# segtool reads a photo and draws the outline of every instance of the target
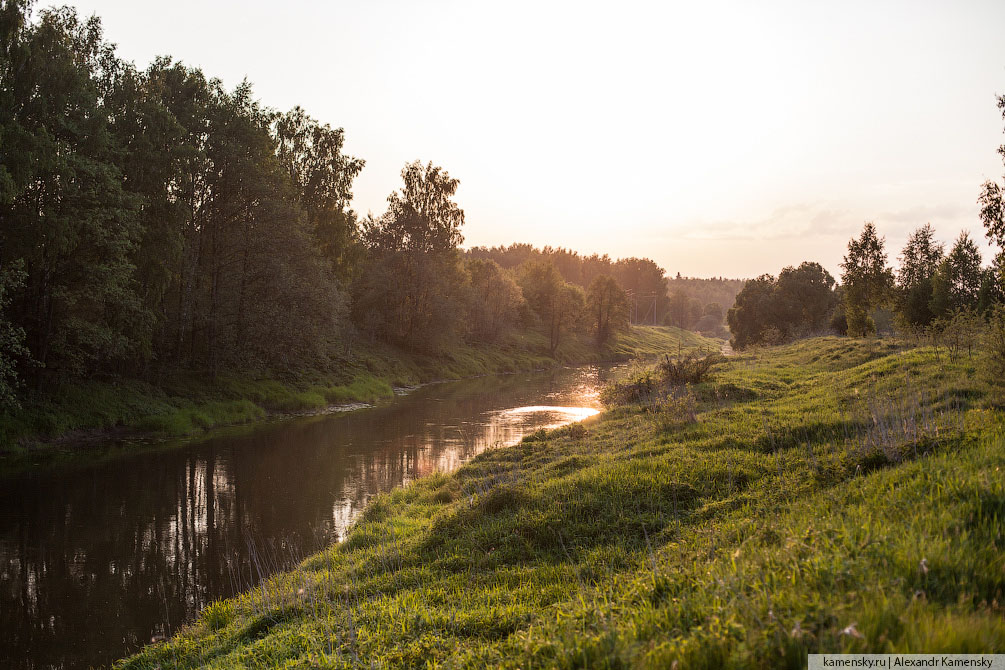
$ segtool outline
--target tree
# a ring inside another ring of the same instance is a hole
[[[629,304],[627,296],[612,276],[605,274],[596,276],[591,282],[587,294],[587,303],[591,316],[592,323],[597,345],[602,346],[608,342],[613,335],[626,329],[628,325]]]
[[[859,238],[849,240],[848,252],[841,264],[843,270],[842,278],[848,334],[854,337],[860,337],[875,331],[875,324],[870,314],[875,309],[883,306],[889,299],[893,282],[892,269],[887,266],[887,256],[884,249],[884,239],[878,237],[874,224],[867,221]]]
[[[353,320],[362,329],[381,339],[414,351],[436,353],[461,336],[468,279],[455,253],[427,254],[416,252],[397,251],[379,254],[365,265],[353,285]]]
[[[521,268],[519,282],[528,305],[537,318],[549,337],[549,353],[554,356],[565,334],[578,325],[585,306],[585,301],[582,289],[564,282],[560,274],[551,262],[530,261]]]
[[[686,292],[678,291],[671,294],[667,300],[666,311],[666,323],[682,329],[687,330],[694,326],[701,314],[701,309],[691,297]]]
[[[831,330],[839,335],[844,336],[848,335],[848,328],[845,310],[844,287],[840,285],[835,287],[836,306],[828,324]]]
[[[997,304],[1005,303],[1005,256],[1005,252],[999,252],[990,266],[982,270],[982,276],[981,287],[978,302],[978,311],[985,316],[990,315]]]
[[[720,304],[716,302],[712,302],[705,305],[702,311],[702,315],[693,328],[697,331],[712,336],[721,336],[725,334],[723,326],[724,313]]]
[[[834,278],[817,262],[805,262],[796,267],[785,267],[776,279],[770,275],[764,275],[748,282],[737,296],[735,304],[726,315],[733,336],[732,345],[738,349],[757,344],[776,344],[795,337],[826,329],[838,303]]]
[[[998,303],[992,309],[990,316],[987,330],[984,337],[982,363],[979,367],[979,374],[988,385],[995,391],[987,397],[999,407],[1005,402],[1005,351],[1005,305]]]
[[[631,294],[636,303],[637,309],[635,321],[641,323],[659,323],[659,318],[667,312],[667,281],[664,270],[649,258],[633,258],[619,259],[611,268],[611,273],[621,287]]]
[[[405,166],[401,173],[405,185],[402,189],[391,194],[388,198],[389,208],[383,217],[367,221],[364,228],[364,235],[368,248],[397,251],[405,250],[436,253],[455,249],[464,240],[459,228],[464,224],[464,213],[452,199],[459,185],[459,180],[451,178],[446,171],[430,162],[424,167],[418,160]]]
[[[0,265],[23,259],[28,275],[9,308],[10,318],[23,329],[33,355],[51,377],[137,369],[150,376],[169,366],[208,367],[213,373],[221,366],[300,367],[326,361],[344,326],[345,301],[335,276],[341,266],[330,248],[351,246],[357,225],[346,209],[351,181],[360,164],[341,153],[342,133],[316,123],[299,110],[281,117],[255,100],[247,82],[232,91],[169,58],[159,58],[143,73],[117,59],[96,18],[81,21],[72,9],[44,10],[36,23],[27,22],[27,4],[6,2],[0,10],[0,145],[5,149],[0,178]]]
[[[1002,254],[1005,254],[1005,187],[988,179],[982,186],[978,202],[980,206],[980,218],[985,228],[988,239],[998,246],[1000,252],[996,257],[994,265],[997,271],[994,275],[986,276],[982,304],[985,311],[994,300],[1001,301],[1005,295],[1005,265],[1002,261]],[[997,98],[997,105],[1005,120],[1005,94]],[[1005,164],[1005,144],[998,146],[998,151]]]
[[[929,223],[911,234],[900,258],[901,262],[897,277],[897,290],[896,303],[899,321],[908,329],[923,328],[931,323],[935,316],[931,308],[934,288],[933,280],[944,255],[944,244],[934,242],[934,231]]]
[[[487,341],[495,341],[515,323],[524,300],[521,289],[511,275],[500,267],[495,261],[472,258],[465,263],[470,280],[470,293],[468,307],[468,322],[470,335],[476,340]]]
[[[148,338],[153,319],[142,304],[134,278],[133,257],[142,232],[138,222],[139,200],[124,190],[121,170],[115,163],[119,149],[103,101],[122,70],[110,46],[103,41],[100,23],[95,17],[82,23],[72,9],[44,10],[35,25],[26,24],[26,6],[14,3],[3,8],[4,54],[0,61],[0,90],[5,100],[0,113],[0,144],[4,149],[4,168],[0,176],[0,220],[0,264],[22,259],[29,274],[11,309],[12,318],[24,328],[31,353],[52,375],[84,373],[98,365],[120,363],[136,353]]]
[[[897,285],[902,288],[909,288],[918,284],[934,275],[944,255],[944,244],[934,240],[934,231],[930,223],[916,229],[910,236],[900,257],[901,263],[897,273]]]
[[[724,315],[722,306],[717,302],[711,302],[706,304],[703,309],[702,316],[703,318],[707,317],[713,320],[717,323],[721,323]]]
[[[296,203],[304,214],[308,228],[312,233],[320,251],[340,279],[347,280],[357,263],[359,245],[355,213],[349,207],[352,197],[352,182],[364,166],[364,161],[344,154],[344,132],[342,128],[333,129],[327,124],[323,125],[306,114],[302,108],[296,107],[289,112],[275,118],[274,129],[279,160],[294,187]]]
[[[581,265],[580,274],[583,284],[587,286],[598,276],[604,274],[610,275],[612,268],[612,262],[607,254],[602,255],[592,254],[592,255],[581,258]]]
[[[738,350],[761,342],[764,331],[777,322],[776,307],[774,302],[775,278],[771,275],[765,274],[747,282],[737,295],[734,305],[727,311],[727,323],[732,334],[731,345]]]
[[[18,373],[19,365],[30,356],[25,343],[25,331],[9,319],[6,313],[11,301],[11,294],[22,287],[26,274],[23,268],[23,262],[19,261],[0,268],[0,410],[6,407],[18,407],[17,391],[21,383]]]
[[[982,186],[978,201],[981,208],[980,217],[985,228],[989,239],[1000,247],[1005,250],[1005,188],[1001,185],[988,179]],[[1002,112],[1003,119],[1005,119],[1005,95],[998,96],[997,105]],[[998,152],[1005,163],[1005,144],[998,146]]]
[[[565,283],[562,287],[559,314],[559,318],[555,321],[556,326],[553,330],[551,353],[554,355],[559,345],[561,337],[568,333],[585,330],[586,298],[585,292],[580,286],[570,283]]]
[[[459,229],[464,220],[463,212],[452,199],[460,183],[444,170],[429,163],[424,167],[417,161],[402,169],[403,188],[388,197],[389,209],[379,218],[369,217],[364,223],[363,240],[372,255],[354,284],[353,315],[358,323],[375,335],[410,348],[434,351],[456,336],[461,326],[458,316],[464,310],[464,292],[467,282],[456,247],[463,239]]]
[[[963,231],[957,239],[952,249],[941,262],[933,280],[933,293],[931,308],[936,317],[943,318],[961,310],[975,310],[979,302],[983,277],[980,252],[976,245],[970,238],[968,232]]]
[[[786,266],[780,273],[776,282],[776,300],[779,304],[776,310],[780,317],[780,322],[774,325],[787,337],[822,331],[826,328],[836,303],[836,297],[834,293],[835,279],[817,262],[804,262],[795,268]]]

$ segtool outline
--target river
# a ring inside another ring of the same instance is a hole
[[[287,568],[329,542],[339,539],[372,496],[438,470],[449,472],[487,448],[513,444],[532,431],[581,419],[596,412],[598,387],[607,372],[587,367],[480,378],[425,386],[375,407],[272,422],[168,448],[123,449],[121,443],[89,448],[95,457],[6,476],[0,481],[0,666],[7,668],[84,668],[108,664],[158,637],[170,635],[212,601],[248,589],[268,573]]]

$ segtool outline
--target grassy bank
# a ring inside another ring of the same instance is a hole
[[[296,376],[247,375],[223,374],[214,379],[189,372],[166,377],[157,385],[127,378],[98,381],[68,381],[49,393],[28,398],[21,411],[0,415],[0,452],[15,457],[61,441],[70,444],[116,431],[177,437],[197,433],[214,427],[258,421],[269,414],[319,411],[336,404],[376,401],[393,395],[392,386],[417,384],[428,381],[551,367],[562,364],[622,360],[638,355],[651,355],[680,346],[715,348],[718,342],[675,328],[636,327],[599,351],[587,337],[570,338],[553,358],[547,354],[545,338],[537,334],[514,334],[501,342],[482,346],[463,345],[437,356],[416,354],[370,342],[355,346],[340,369],[328,372],[306,371]]]
[[[240,597],[214,604],[179,635],[121,663],[123,668],[262,667],[650,667],[654,668],[805,667],[805,653],[818,651],[1005,652],[1005,473],[1005,421],[974,381],[974,361],[950,362],[930,349],[904,349],[892,343],[825,338],[730,358],[686,394],[622,405],[589,422],[485,453],[452,475],[436,475],[377,499],[344,541]]]

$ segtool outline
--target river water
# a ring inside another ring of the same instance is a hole
[[[515,443],[527,433],[581,419],[596,412],[598,387],[607,373],[599,368],[571,368],[547,372],[497,376],[425,386],[373,408],[279,421],[170,448],[123,449],[121,444],[96,447],[84,464],[49,466],[0,479],[0,668],[85,668],[108,664],[159,636],[170,635],[212,601],[250,588],[269,572],[288,567],[343,534],[370,497],[433,472],[452,470],[487,448]]]

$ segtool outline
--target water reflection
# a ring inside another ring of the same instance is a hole
[[[547,373],[502,376],[424,387],[381,407],[272,424],[247,435],[219,437],[179,449],[134,455],[89,465],[47,469],[5,479],[0,496],[0,666],[16,668],[75,668],[108,663],[158,636],[170,634],[210,602],[248,587],[270,571],[282,568],[343,533],[371,496],[438,470],[452,470],[489,446],[513,443],[538,428],[559,426],[596,412],[599,370],[585,368]]]

